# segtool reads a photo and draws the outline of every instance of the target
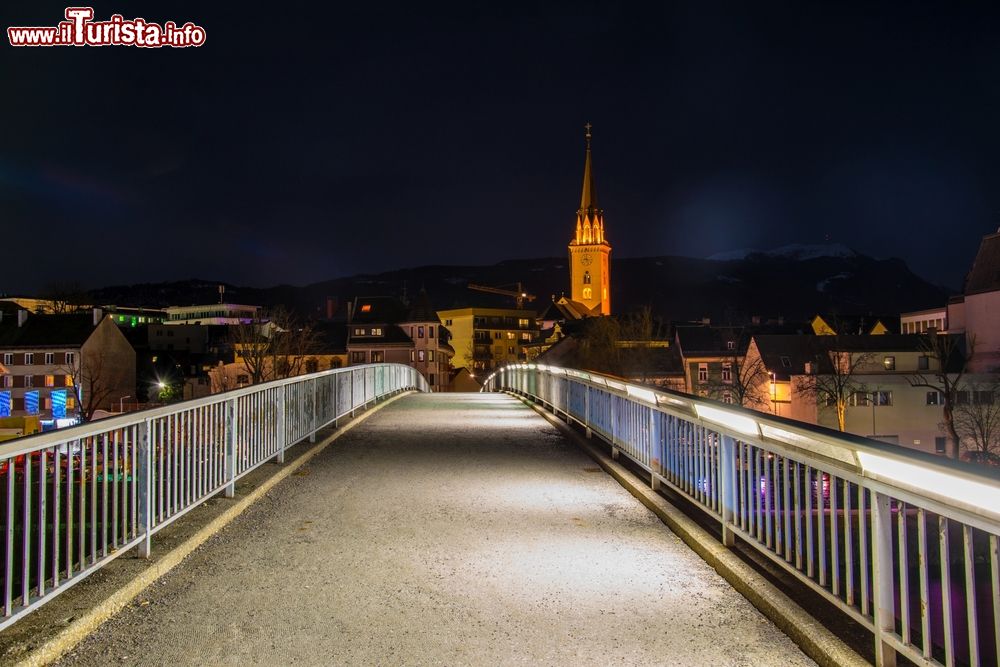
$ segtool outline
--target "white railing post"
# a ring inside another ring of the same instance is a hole
[[[885,636],[892,636],[895,632],[895,627],[891,500],[889,496],[874,492],[871,510],[874,548],[873,553],[874,624],[876,663],[877,667],[894,667],[896,663],[896,650],[886,642]],[[865,517],[861,517],[862,527]]]
[[[312,388],[312,404],[311,427],[309,438],[309,443],[315,443],[317,434],[318,418],[317,409],[318,405],[317,394],[317,381],[314,377],[311,382]]]
[[[287,439],[285,407],[286,403],[286,385],[282,385],[278,388],[277,397],[278,402],[277,407],[277,426],[278,452],[276,458],[276,463],[283,464],[285,461],[285,452],[287,445]]]
[[[722,515],[721,519],[722,527],[722,543],[729,548],[735,545],[735,533],[733,529],[736,519],[736,500],[737,496],[736,487],[736,448],[734,438],[728,435],[721,435],[721,440],[719,448],[719,479],[721,495]]]
[[[591,419],[591,402],[590,398],[591,394],[590,387],[584,384],[585,400],[585,433],[587,438],[592,438]]]
[[[235,398],[227,402],[227,407],[225,455],[225,472],[227,483],[224,493],[226,498],[233,498],[235,493],[236,459],[238,423],[238,412],[236,408],[236,400]]]
[[[651,488],[655,491],[661,489],[661,483],[659,477],[662,473],[662,454],[663,448],[659,437],[658,418],[658,413],[656,409],[649,408],[649,449],[651,476]]]
[[[138,555],[142,558],[149,558],[151,551],[151,534],[153,509],[152,476],[152,424],[150,419],[145,419],[139,443],[138,452],[137,490],[138,518],[144,530],[144,537],[138,548]]]

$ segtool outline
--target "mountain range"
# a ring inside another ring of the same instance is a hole
[[[671,256],[613,259],[611,265],[612,308],[617,314],[648,305],[662,319],[680,321],[710,318],[715,321],[740,321],[753,316],[804,320],[819,312],[846,315],[874,314],[885,315],[940,306],[947,302],[948,291],[915,275],[901,259],[875,259],[840,245],[788,246],[768,251],[744,250],[702,258]],[[382,295],[413,296],[423,287],[438,309],[477,305],[487,307],[513,307],[512,298],[469,290],[468,283],[515,289],[518,282],[537,299],[527,305],[541,312],[568,289],[568,264],[565,258],[514,259],[487,266],[433,265],[351,276],[302,286],[279,285],[265,289],[225,285],[226,302],[266,305],[283,304],[302,313],[325,314],[329,302],[341,313],[353,297]],[[92,302],[150,307],[218,302],[218,281],[188,280],[177,282],[106,287],[90,291]]]

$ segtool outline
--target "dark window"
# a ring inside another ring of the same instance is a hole
[[[249,384],[249,376],[245,374],[241,374],[237,375],[237,383],[241,385],[245,384]]]
[[[928,391],[926,394],[926,405],[934,405],[934,406],[942,404],[942,396],[940,392],[936,391]]]
[[[789,357],[785,356],[781,356],[780,359],[781,363],[784,368],[791,368],[791,362]]]
[[[306,360],[305,367],[307,373],[313,373],[317,372],[319,368],[319,364],[318,360],[314,358],[309,358],[311,359]]]
[[[918,370],[929,370],[929,357],[925,356],[918,357]]]
[[[935,452],[939,454],[944,454],[946,451],[946,437],[935,437]]]
[[[586,270],[583,276],[583,284],[591,284],[592,281],[590,272]]]

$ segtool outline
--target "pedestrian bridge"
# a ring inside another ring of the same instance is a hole
[[[627,462],[648,486],[680,499],[720,528],[721,544],[754,550],[869,633],[877,662],[892,665],[899,655],[916,664],[996,664],[1000,629],[997,535],[1000,531],[1000,482],[981,471],[871,441],[593,374],[535,365],[511,367],[491,377],[483,394],[427,394],[421,376],[405,366],[375,365],[314,374],[27,438],[0,446],[3,536],[3,628],[7,628],[122,555],[149,555],[160,531],[212,496],[236,494],[236,481],[267,462],[284,462],[286,450],[373,406],[378,406],[176,567],[137,604],[114,616],[64,658],[65,664],[424,663],[747,664],[812,664],[810,658],[583,451],[567,428],[558,429],[527,404],[533,402],[574,425],[611,456]]]

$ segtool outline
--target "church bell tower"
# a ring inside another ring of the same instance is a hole
[[[593,176],[591,149],[591,124],[585,126],[586,152],[581,201],[576,217],[575,237],[568,243],[572,301],[579,303],[589,310],[591,316],[611,315],[609,261],[611,247],[606,238],[603,211],[599,208]]]

